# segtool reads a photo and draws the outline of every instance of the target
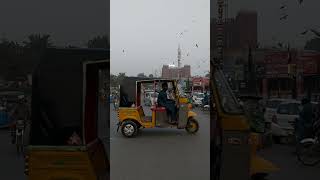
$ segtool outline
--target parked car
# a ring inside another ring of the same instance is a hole
[[[294,128],[292,124],[295,120],[299,118],[299,114],[300,110],[299,107],[301,104],[301,102],[296,100],[288,100],[279,104],[274,115],[272,117],[272,131],[274,136],[286,136],[290,135],[294,133]],[[315,108],[317,104],[316,102],[312,102],[313,109],[314,108]],[[278,129],[281,128],[281,130]]]
[[[265,115],[264,113],[265,121],[267,122],[271,122],[272,120],[272,118],[275,113],[277,109],[278,105],[287,100],[288,99],[273,98],[268,100],[265,103]]]
[[[193,105],[196,107],[200,107],[202,105],[202,101],[204,97],[204,93],[194,93],[192,98],[193,100]]]

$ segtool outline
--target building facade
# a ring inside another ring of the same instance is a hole
[[[249,46],[252,48],[256,48],[258,43],[257,42],[258,36],[257,23],[258,21],[257,16],[257,12],[255,11],[240,11],[235,18],[229,18],[225,20],[224,27],[224,47],[228,49],[229,48],[235,49],[240,48],[248,48]],[[210,37],[211,43],[211,47],[216,48],[216,37],[218,30],[223,27],[221,27],[216,23],[216,19],[212,17],[211,22]]]
[[[175,66],[165,65],[163,65],[162,70],[162,78],[173,79],[177,79],[181,78],[182,79],[186,79],[191,77],[191,66],[189,65],[184,65],[184,66],[180,68]]]

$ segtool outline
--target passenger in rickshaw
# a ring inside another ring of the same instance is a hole
[[[162,89],[159,94],[157,100],[157,102],[158,106],[163,107],[165,107],[167,112],[170,116],[171,120],[172,121],[168,123],[176,123],[177,121],[177,109],[175,101],[172,99],[168,99],[167,90],[168,92],[168,84],[166,82],[162,84]]]

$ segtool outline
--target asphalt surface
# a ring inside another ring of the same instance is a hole
[[[144,129],[137,137],[129,139],[122,136],[120,132],[116,133],[116,113],[111,108],[111,122],[110,126],[111,138],[111,180],[178,180],[192,180],[196,179],[209,180],[209,153],[209,113],[205,113],[195,110],[198,114],[198,118],[200,125],[200,129],[197,135],[190,135],[183,130],[171,129]],[[313,167],[304,166],[299,162],[294,154],[294,146],[274,144],[271,148],[263,149],[259,154],[276,165],[280,170],[269,175],[266,180],[299,180],[303,179],[310,180],[316,180],[320,178],[320,164]],[[17,155],[15,146],[10,143],[10,137],[8,129],[0,129],[0,180],[23,180],[27,179],[24,174],[24,162],[23,157]]]
[[[15,147],[10,141],[10,137],[9,130],[7,129],[0,129],[0,144],[1,142],[0,151],[0,179],[3,180],[23,180],[27,179],[25,175],[24,174],[24,161],[23,156],[18,156]]]
[[[209,112],[204,113],[200,111],[195,110],[198,115],[196,119],[198,120],[200,129],[196,135],[190,135],[185,130],[171,129],[143,129],[137,137],[133,138],[125,138],[120,132],[116,132],[117,117],[116,113],[112,108],[111,113],[111,180],[168,180],[196,180],[194,179],[206,180],[210,180],[210,162],[209,141],[210,139]]]
[[[295,154],[294,153],[294,147],[295,146],[274,144],[272,147],[264,150],[259,153],[261,156],[270,161],[279,168],[279,171],[271,174],[267,177],[267,180],[316,180],[320,179],[320,164],[317,165],[313,167],[305,166],[297,160],[297,158]]]

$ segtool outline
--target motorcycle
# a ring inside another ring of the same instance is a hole
[[[204,111],[210,111],[210,105],[208,104],[203,105],[201,107],[203,112]]]
[[[314,122],[313,127],[313,137],[307,137],[298,142],[297,147],[297,157],[299,161],[303,164],[307,166],[313,166],[317,165],[320,161],[320,121],[318,120]]]

